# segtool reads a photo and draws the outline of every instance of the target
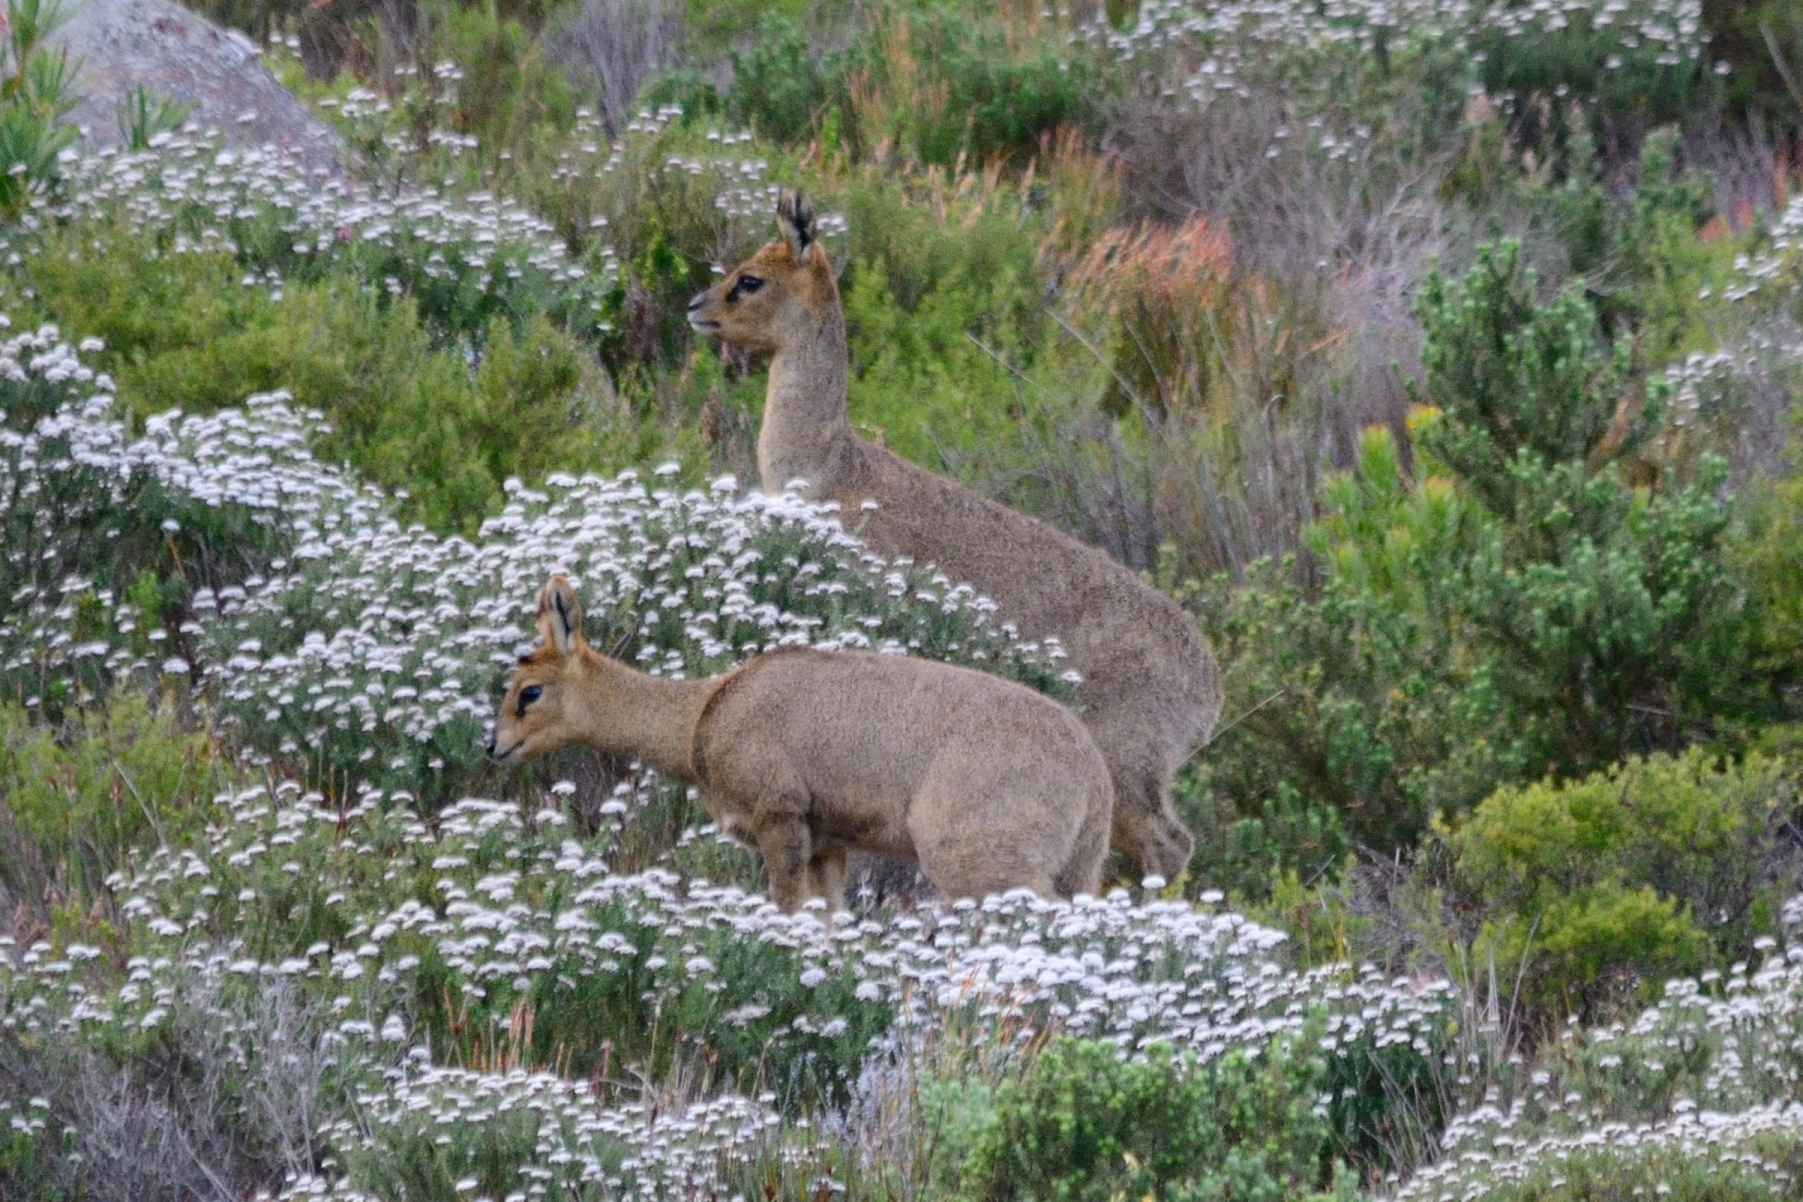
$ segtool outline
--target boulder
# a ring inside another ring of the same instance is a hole
[[[280,146],[306,167],[337,170],[345,148],[337,132],[312,113],[265,68],[254,43],[242,32],[221,27],[170,0],[64,0],[65,23],[51,41],[68,49],[81,102],[69,118],[93,145],[119,144],[118,107],[142,83],[154,97],[171,97],[195,104],[188,122],[203,129],[216,129],[228,145]]]

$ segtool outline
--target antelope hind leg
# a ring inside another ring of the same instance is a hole
[[[834,845],[817,851],[809,865],[809,892],[811,896],[823,898],[827,903],[829,913],[836,913],[846,909],[847,851],[842,845]]]

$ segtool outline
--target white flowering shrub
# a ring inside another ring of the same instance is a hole
[[[1731,274],[1719,287],[1703,286],[1699,301],[1716,303],[1719,345],[1709,352],[1693,352],[1665,369],[1665,379],[1672,392],[1673,416],[1661,439],[1665,453],[1680,464],[1711,448],[1725,454],[1736,467],[1753,466],[1775,476],[1784,474],[1785,435],[1792,399],[1803,393],[1803,199],[1793,199],[1751,249],[1735,257]]]
[[[517,1069],[499,1074],[433,1067],[402,1072],[393,1090],[376,1098],[360,1124],[342,1120],[326,1130],[327,1139],[343,1140],[345,1171],[342,1175],[304,1175],[288,1183],[282,1198],[373,1199],[477,1193],[491,1197],[666,1198],[718,1196],[724,1181],[774,1143],[780,1116],[765,1103],[730,1094],[668,1109],[647,1101],[608,1106],[588,1084],[548,1073]]]
[[[1663,1000],[1631,1022],[1566,1032],[1556,1055],[1532,1067],[1516,1062],[1494,1076],[1483,1103],[1451,1119],[1441,1139],[1444,1157],[1401,1189],[1399,1198],[1557,1198],[1641,1196],[1795,1198],[1803,1175],[1803,945],[1795,941],[1803,896],[1797,896],[1783,910],[1789,948],[1768,935],[1756,943],[1763,962],[1668,982]]]
[[[471,542],[402,528],[365,502],[298,524],[293,552],[242,586],[197,596],[222,718],[245,745],[289,757],[302,754],[323,770],[441,798],[467,789],[505,672],[532,642],[537,590],[553,570],[570,574],[586,598],[592,643],[653,673],[691,677],[721,671],[756,651],[791,643],[878,649],[975,664],[1056,691],[1062,649],[1022,644],[990,620],[994,605],[939,575],[867,559],[830,514],[781,497],[739,496],[729,478],[707,492],[649,488],[631,471],[614,480],[553,476],[541,493],[515,487],[512,503]]]
[[[1204,5],[1177,0],[1157,0],[1140,5],[1134,27],[1118,31],[1102,18],[1082,27],[1082,35],[1105,46],[1121,61],[1188,62],[1195,72],[1183,84],[1196,97],[1241,86],[1241,78],[1267,79],[1278,73],[1297,72],[1346,52],[1377,58],[1381,70],[1438,43],[1485,57],[1539,58],[1545,85],[1693,70],[1703,50],[1700,0],[1576,0],[1562,4],[1497,0],[1384,0],[1318,4],[1261,2],[1250,0]],[[1532,87],[1543,81],[1524,77],[1513,82]]]
[[[279,982],[301,990],[323,1025],[318,1135],[333,1169],[304,1187],[386,1196],[410,1165],[461,1180],[478,1162],[504,1166],[511,1182],[619,1179],[644,1190],[717,1170],[711,1157],[756,1154],[772,1106],[793,1115],[849,1094],[867,1061],[890,1062],[952,1020],[1024,1051],[1049,1030],[1109,1041],[1130,1057],[1156,1041],[1180,1044],[1205,1062],[1310,1029],[1320,1034],[1328,1091],[1372,1077],[1400,1078],[1445,1055],[1454,1012],[1446,985],[1415,986],[1336,968],[1295,973],[1278,959],[1283,935],[1207,905],[1131,900],[1125,893],[1057,905],[1024,894],[865,917],[783,914],[759,894],[656,871],[619,876],[608,863],[633,804],[628,797],[596,836],[579,838],[555,792],[529,814],[513,803],[462,801],[428,822],[407,797],[368,791],[338,804],[289,782],[220,796],[207,837],[197,846],[161,849],[116,885],[135,949],[121,979],[93,947],[38,942],[0,955],[0,1037],[140,1044],[181,1016],[180,998],[199,980],[220,997],[251,1000]],[[653,1120],[574,1082],[633,1070],[658,1081],[683,1064],[705,1064],[715,1084],[738,1089],[697,1114]],[[1324,1091],[1324,1114],[1349,1101]]]
[[[285,515],[299,517],[354,496],[356,487],[312,460],[305,423],[275,398],[253,398],[246,408],[207,417],[167,414],[151,420],[135,439],[113,407],[111,380],[89,369],[53,326],[0,343],[0,470],[6,554],[0,573],[0,666],[12,695],[52,716],[122,673],[190,673],[191,639],[200,629],[179,619],[184,589],[222,583],[250,570],[288,537]]]
[[[535,592],[552,569],[571,573],[589,597],[595,643],[660,674],[720,672],[754,651],[796,642],[921,654],[983,666],[1057,692],[1062,649],[1025,644],[991,621],[993,604],[938,574],[867,558],[830,513],[785,498],[739,497],[728,479],[708,493],[647,488],[631,471],[615,480],[554,476],[543,493],[520,489],[473,543],[400,526],[386,500],[308,451],[318,417],[294,412],[279,393],[210,415],[160,414],[133,440],[111,405],[110,386],[49,328],[0,346],[0,386],[9,432],[0,463],[10,533],[0,659],[35,705],[135,672],[191,674],[208,685],[225,727],[244,747],[302,763],[319,775],[410,787],[435,800],[459,794],[482,759],[480,742],[507,669],[532,636]]]
[[[384,295],[408,295],[417,301],[422,320],[442,338],[480,341],[492,320],[542,314],[574,335],[592,340],[604,331],[618,273],[611,249],[597,241],[579,261],[571,258],[551,224],[517,205],[484,192],[453,199],[431,188],[390,191],[310,169],[278,148],[230,149],[191,129],[142,152],[89,151],[67,164],[60,202],[40,202],[24,224],[0,236],[0,255],[15,264],[35,250],[39,232],[51,223],[123,221],[133,231],[151,236],[169,253],[211,249],[232,254],[246,271],[246,282],[279,295],[285,281],[312,281],[331,274],[348,274]]]

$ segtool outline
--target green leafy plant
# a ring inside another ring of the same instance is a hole
[[[1328,1126],[1314,1111],[1315,1080],[1320,1067],[1300,1050],[1300,1041],[1275,1040],[1257,1057],[1237,1049],[1208,1064],[1155,1043],[1141,1058],[1124,1060],[1112,1043],[1065,1038],[1055,1042],[1031,1061],[1018,1080],[1005,1081],[996,1092],[994,1121],[975,1142],[958,1196],[973,1200],[1100,1202],[1122,1197],[1173,1202],[1314,1197],[1327,1167]],[[1350,1194],[1345,1182],[1334,1194]]]
[[[53,922],[64,942],[76,934],[94,935],[94,919],[106,909],[108,877],[128,867],[133,856],[193,833],[221,777],[215,744],[205,731],[183,731],[175,720],[173,699],[165,696],[154,710],[134,690],[116,692],[103,708],[79,716],[62,733],[37,723],[18,706],[0,706],[0,881],[42,921]]]
[[[1757,755],[1725,768],[1700,747],[1678,755],[1637,758],[1578,780],[1504,788],[1488,798],[1448,834],[1457,893],[1484,923],[1480,941],[1489,945],[1499,965],[1526,966],[1522,1003],[1539,1017],[1591,1012],[1613,996],[1751,955],[1754,937],[1770,929],[1798,874],[1799,809],[1795,773],[1784,762]]]
[[[156,95],[145,85],[141,83],[122,97],[115,108],[121,140],[129,150],[138,151],[149,149],[157,135],[178,131],[195,107],[195,103],[164,95]]]
[[[0,45],[0,215],[17,217],[30,197],[51,187],[58,181],[57,155],[75,139],[75,129],[59,123],[78,103],[71,77],[73,69],[66,49],[50,50],[45,43],[64,18],[58,0],[6,0],[4,45]]]
[[[1326,805],[1337,810],[1354,840],[1386,850],[1410,845],[1434,817],[1467,811],[1496,787],[1542,774],[1587,774],[1639,749],[1681,744],[1715,721],[1733,723],[1746,705],[1748,664],[1740,601],[1723,538],[1731,517],[1720,461],[1704,456],[1696,480],[1685,484],[1638,458],[1660,426],[1665,394],[1631,370],[1628,346],[1603,343],[1592,307],[1575,291],[1542,305],[1512,246],[1484,249],[1461,287],[1430,275],[1418,302],[1427,333],[1421,396],[1435,405],[1417,412],[1412,473],[1388,430],[1366,433],[1354,472],[1331,477],[1322,490],[1323,516],[1304,536],[1322,580],[1317,591],[1293,571],[1263,568],[1246,592],[1202,604],[1228,664],[1229,715],[1243,715],[1209,756],[1208,786],[1243,818],[1276,801],[1290,812]]]

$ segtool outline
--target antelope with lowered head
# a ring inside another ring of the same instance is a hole
[[[698,787],[708,811],[726,833],[760,852],[773,901],[787,912],[813,896],[842,907],[848,851],[867,851],[916,862],[946,897],[978,897],[1024,886],[1048,898],[1097,891],[1107,848],[1112,793],[1105,762],[1081,723],[1056,702],[1012,681],[933,661],[869,653],[789,649],[766,653],[725,674],[692,682],[650,677],[593,650],[583,636],[580,604],[567,578],[554,575],[540,592],[538,622],[544,645],[520,661],[505,694],[487,749],[496,761],[526,759],[582,742]]]
[[[1116,561],[1039,520],[1013,511],[856,436],[847,412],[848,353],[842,308],[834,276],[805,196],[786,192],[777,206],[780,236],[689,303],[689,322],[698,331],[747,348],[772,352],[758,451],[762,489],[771,494],[798,482],[810,499],[838,502],[848,526],[856,527],[864,501],[876,502],[859,532],[875,553],[934,564],[949,576],[985,592],[1027,638],[1059,637],[1082,676],[1074,701],[1110,768],[1115,799],[1112,841],[1139,861],[1145,871],[1174,879],[1188,864],[1195,842],[1170,805],[1170,783],[1191,746],[1215,727],[1222,701],[1222,677],[1209,644],[1179,607]]]

